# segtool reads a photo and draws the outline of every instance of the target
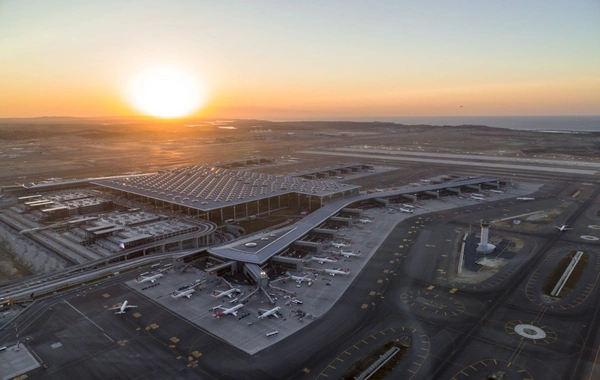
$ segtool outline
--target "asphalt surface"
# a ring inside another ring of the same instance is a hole
[[[315,379],[338,378],[358,359],[378,346],[401,336],[410,336],[413,344],[388,378],[417,379],[460,379],[485,378],[499,371],[510,375],[512,379],[600,379],[599,359],[600,319],[599,311],[600,243],[581,239],[580,235],[598,235],[587,226],[600,224],[595,212],[600,209],[599,186],[558,182],[544,186],[531,202],[504,200],[488,203],[474,203],[467,207],[413,217],[398,224],[339,301],[317,321],[284,340],[254,355],[247,354],[223,342],[132,291],[121,283],[128,278],[117,278],[89,287],[36,302],[16,321],[19,335],[49,368],[29,371],[27,377],[37,379],[82,379],[133,378],[156,379]],[[498,273],[480,283],[459,282],[453,275],[460,243],[470,224],[477,225],[480,219],[492,220],[558,206],[566,205],[554,221],[529,229],[517,226],[491,231],[489,235],[522,240],[523,246]],[[583,250],[589,254],[588,266],[574,290],[562,300],[549,303],[540,293],[541,286],[563,256],[573,249]],[[138,308],[115,316],[108,308],[126,299]],[[532,326],[545,332],[543,337],[529,338],[517,333],[521,325]],[[0,332],[0,342],[14,340],[14,330],[6,329]],[[551,226],[566,223],[576,230],[560,233]],[[574,188],[585,188],[580,197],[571,197]],[[63,346],[51,348],[58,341]]]

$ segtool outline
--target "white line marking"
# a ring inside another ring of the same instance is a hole
[[[95,323],[80,311],[67,301],[65,299],[64,302],[74,309],[76,311],[90,322],[102,331],[105,331],[100,326]],[[104,333],[105,336],[114,343],[114,340],[113,340]]]

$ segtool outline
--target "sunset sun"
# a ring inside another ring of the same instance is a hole
[[[133,77],[127,89],[127,96],[132,105],[142,114],[163,118],[174,118],[188,116],[203,106],[206,99],[206,90],[195,75],[190,72],[175,67],[161,67],[143,70]]]

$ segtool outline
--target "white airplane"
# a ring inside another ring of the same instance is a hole
[[[492,190],[488,190],[493,193],[502,194],[503,192],[504,191],[496,190],[490,189]]]
[[[291,279],[295,281],[299,284],[300,284],[305,281],[309,283],[309,284],[316,281],[316,277],[310,278],[310,275],[308,274],[302,277],[298,276],[291,276]]]
[[[245,305],[241,304],[238,304],[230,308],[219,307],[217,308],[224,311],[218,312],[215,311],[215,317],[218,318],[225,315],[232,314],[237,317],[237,310],[243,307]]]
[[[213,297],[218,298],[222,297],[223,296],[227,296],[232,299],[233,293],[238,293],[242,292],[239,290],[241,289],[233,288],[226,291],[214,291],[213,296]]]
[[[258,310],[262,312],[262,314],[259,314],[258,317],[260,319],[264,319],[264,318],[272,315],[276,317],[276,318],[280,318],[279,317],[277,314],[277,312],[282,308],[280,307],[275,307],[275,308],[268,310],[260,309]]]
[[[364,224],[368,223],[372,223],[373,221],[369,219],[365,218],[361,218],[360,220],[359,218],[359,222]]]
[[[312,261],[316,261],[320,263],[320,264],[324,264],[326,262],[335,262],[338,260],[336,259],[327,258],[321,257],[312,257],[311,259]]]
[[[470,197],[477,200],[483,200],[484,198],[484,196],[479,194],[471,194]]]
[[[335,276],[336,274],[343,275],[349,275],[350,272],[349,269],[348,269],[344,271],[340,269],[324,269],[325,272],[332,276]]]
[[[185,297],[189,299],[196,290],[193,288],[192,288],[179,292],[176,291],[172,293],[172,297],[175,298]]]
[[[352,244],[346,244],[342,242],[337,243],[333,242],[331,243],[335,248],[348,247]]]
[[[563,225],[559,227],[560,226],[553,226],[556,228],[561,232],[568,231],[566,230],[571,230],[574,228],[567,228],[567,225],[563,224]]]
[[[352,256],[355,257],[360,256],[360,251],[357,253],[352,252],[354,251],[347,251],[341,250],[340,254],[345,257],[347,258]]]
[[[151,276],[147,276],[141,275],[141,276],[136,278],[136,283],[142,283],[147,282],[149,281],[153,283],[159,278],[165,277],[164,276],[164,274],[159,273]]]
[[[129,305],[127,300],[125,300],[122,305],[117,307],[109,308],[109,310],[118,310],[116,309],[120,310],[114,313],[116,314],[124,314],[127,309],[131,308],[135,308],[138,306],[130,305]]]
[[[531,201],[535,199],[536,198],[530,197],[517,197],[516,200],[527,201]]]
[[[413,209],[416,207],[411,205],[405,204],[402,205],[404,208]]]
[[[413,209],[400,208],[399,211],[403,213],[413,213]]]

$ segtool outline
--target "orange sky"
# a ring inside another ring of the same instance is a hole
[[[365,1],[328,2],[308,1],[297,4],[258,0],[251,8],[213,2],[181,1],[175,7],[163,2],[130,1],[121,3],[86,1],[50,0],[42,2],[5,2],[0,5],[0,22],[3,34],[0,44],[0,117],[67,116],[114,116],[139,114],[126,95],[126,85],[137,72],[162,63],[186,68],[208,92],[208,101],[194,116],[249,118],[309,118],[413,116],[600,114],[600,12],[600,3],[594,1],[554,4],[538,1],[492,3],[463,1],[383,2],[376,8]]]

